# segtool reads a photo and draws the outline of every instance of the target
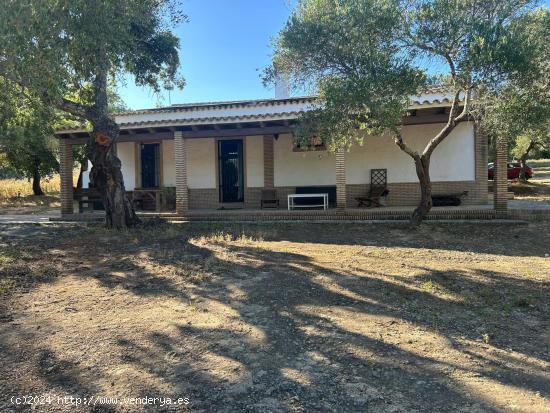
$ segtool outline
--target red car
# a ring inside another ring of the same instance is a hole
[[[518,179],[520,174],[521,168],[521,164],[518,162],[514,162],[512,163],[508,163],[507,174],[507,179],[509,180]],[[488,179],[493,181],[494,177],[494,163],[488,163]],[[526,174],[528,179],[533,177],[534,173],[533,169],[531,167],[527,166]]]

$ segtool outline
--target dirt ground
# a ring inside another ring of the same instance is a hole
[[[35,411],[131,412],[135,411],[366,412],[549,412],[550,406],[550,221],[523,225],[427,225],[416,232],[400,225],[324,224],[216,225],[212,224],[154,225],[117,234],[95,226],[0,226],[0,412],[28,411],[30,406],[16,405],[12,397],[36,396]],[[184,399],[181,405],[144,404],[144,397]],[[75,405],[78,397],[96,405]],[[129,400],[123,397],[139,397],[142,404]]]
[[[59,214],[60,205],[59,193],[49,194],[41,196],[30,195],[5,199],[0,199],[0,215],[19,215],[52,214]],[[0,186],[2,183],[0,180]]]
[[[526,183],[522,183],[518,181],[513,181],[509,183],[509,190],[513,192],[515,199],[546,203],[550,202],[550,160],[544,159],[529,161],[528,164],[534,168],[534,177]]]

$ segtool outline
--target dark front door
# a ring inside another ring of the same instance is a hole
[[[157,142],[153,144],[141,144],[141,187],[146,188],[160,187],[160,146]]]
[[[219,168],[219,180],[220,202],[228,203],[231,202],[242,202],[244,199],[244,186],[243,163],[243,144],[242,140],[218,140]]]

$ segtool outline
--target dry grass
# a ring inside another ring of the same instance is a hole
[[[531,160],[527,163],[534,169],[535,176],[526,183],[523,183],[517,180],[509,183],[509,190],[514,193],[514,198],[526,201],[549,202],[550,200],[550,160],[546,159],[541,159],[539,160]]]
[[[0,214],[36,214],[52,212],[56,208],[60,206],[59,196],[60,188],[60,177],[58,173],[50,178],[43,179],[40,186],[46,195],[38,196],[33,195],[31,180],[19,179],[6,179],[0,180]],[[75,173],[73,176],[73,182],[76,183],[79,174]]]
[[[535,172],[534,181],[550,182],[550,159],[540,159],[536,160],[531,160],[527,163],[533,168]]]
[[[4,202],[10,199],[20,197],[25,197],[33,194],[31,181],[22,179],[5,179],[0,181],[0,202]],[[55,194],[60,192],[60,178],[58,173],[50,178],[42,180],[41,187],[46,194]]]

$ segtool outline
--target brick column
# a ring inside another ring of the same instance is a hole
[[[487,136],[480,125],[475,121],[474,126],[475,152],[475,179],[476,183],[475,188],[475,194],[469,194],[475,198],[475,203],[482,204],[486,204],[488,201],[487,165],[488,161],[488,149]]]
[[[174,132],[175,150],[174,152],[175,156],[176,180],[176,213],[179,215],[184,215],[188,209],[189,205],[187,179],[187,160],[186,142],[182,135],[181,131]]]
[[[506,139],[497,139],[496,144],[495,169],[493,186],[494,206],[495,212],[506,214],[507,210],[508,193],[507,172],[507,166],[508,144]]]
[[[345,150],[341,148],[337,150],[336,155],[336,176],[337,208],[346,208],[346,181],[345,158]]]
[[[274,188],[274,135],[264,135],[263,144],[264,173],[264,188]]]
[[[61,138],[59,142],[60,170],[60,186],[61,208],[61,216],[73,214],[73,161],[72,144]]]

